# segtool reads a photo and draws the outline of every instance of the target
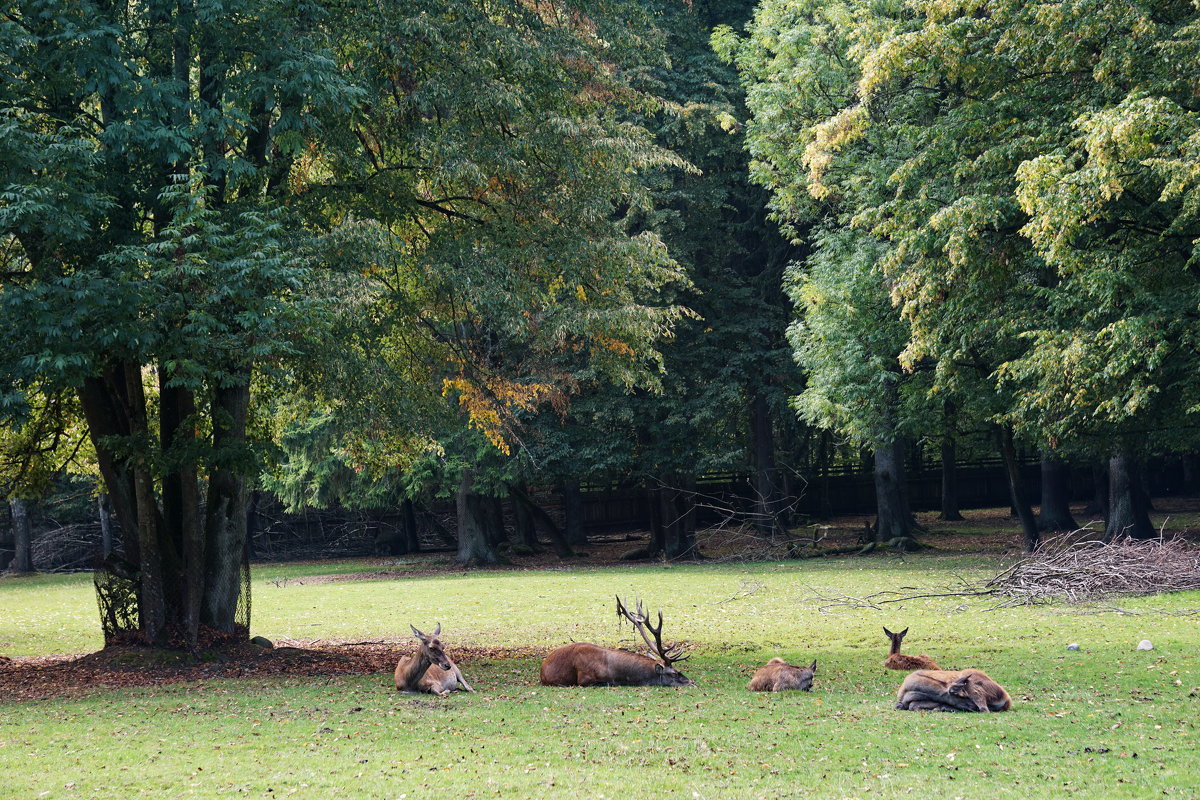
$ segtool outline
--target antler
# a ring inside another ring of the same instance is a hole
[[[661,608],[658,612],[658,627],[653,626],[646,617],[641,600],[636,602],[636,611],[631,613],[617,596],[617,610],[618,616],[626,618],[636,628],[652,652],[656,654],[666,666],[688,659],[688,655],[683,654],[683,644],[676,644],[669,647],[664,646],[661,637],[663,618]],[[647,629],[654,638],[653,643],[647,633]]]

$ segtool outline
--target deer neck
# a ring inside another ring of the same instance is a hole
[[[409,664],[404,676],[404,680],[406,685],[414,688],[431,665],[433,661],[424,647],[420,647],[417,652]]]
[[[893,639],[891,643],[891,647],[889,655],[895,655],[900,653],[901,644],[900,640]]]

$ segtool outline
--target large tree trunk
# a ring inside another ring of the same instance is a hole
[[[904,448],[900,439],[877,445],[874,450],[874,479],[877,508],[877,515],[874,533],[876,543],[887,543],[897,547],[906,548],[914,544],[913,534],[916,528],[905,488]]]
[[[488,540],[483,498],[474,491],[474,469],[464,468],[461,473],[456,505],[458,528],[458,550],[457,563],[467,565],[494,564],[500,563],[500,559]]]
[[[32,529],[26,501],[20,498],[9,498],[9,505],[12,523],[12,537],[15,551],[14,556],[8,567],[8,572],[20,574],[33,572],[32,553]]]
[[[760,392],[756,392],[750,406],[751,449],[753,460],[753,517],[756,531],[760,536],[773,537],[783,532],[779,517],[780,497],[779,477],[775,457],[775,446],[773,426],[766,397]]]
[[[97,462],[113,511],[120,522],[124,557],[133,564],[140,563],[138,517],[132,471],[128,459],[117,455],[108,445],[111,440],[121,440],[130,435],[128,407],[129,403],[126,396],[123,365],[117,365],[105,369],[101,377],[85,378],[78,394],[87,424],[89,435],[97,456]]]
[[[826,430],[821,430],[817,449],[816,470],[818,478],[817,518],[827,518],[832,515],[831,478],[830,472],[832,464],[833,439],[831,433]]]
[[[1105,540],[1110,541],[1118,537],[1127,535],[1136,539],[1154,538],[1157,534],[1150,521],[1148,511],[1148,499],[1142,486],[1141,475],[1141,464],[1127,452],[1119,451],[1110,458],[1108,467],[1109,479],[1109,511],[1106,521]]]
[[[171,385],[169,372],[160,368],[159,410],[161,447],[164,455],[165,468],[161,486],[163,522],[161,541],[167,608],[167,624],[181,634],[190,647],[197,643],[204,583],[204,559],[205,545],[201,521],[199,489],[192,453],[195,447],[196,409],[194,398],[190,391]]]
[[[149,463],[149,454],[144,454],[133,462],[131,469],[136,507],[141,581],[139,600],[139,609],[143,635],[147,644],[167,645],[168,601],[166,593],[161,536],[163,521],[157,505],[154,482]],[[141,367],[127,362],[124,366],[125,394],[128,401],[129,431],[133,441],[148,439],[149,435],[144,388]]]
[[[664,506],[663,493],[661,486],[656,486],[647,490],[649,517],[650,541],[646,549],[646,557],[658,556],[666,550],[666,534],[663,510]]]
[[[487,532],[487,521],[485,517],[482,499],[474,490],[474,470],[465,467],[461,473],[456,505],[458,537],[458,563],[470,565],[499,563],[499,558],[488,539]]]
[[[564,479],[560,485],[560,491],[563,499],[564,521],[565,534],[568,542],[573,548],[579,546],[586,546],[587,538],[583,522],[583,502],[579,482],[573,479]]]
[[[206,514],[205,582],[203,594],[201,623],[220,633],[228,635],[245,632],[236,630],[238,605],[242,590],[242,573],[246,550],[247,491],[243,474],[233,466],[244,454],[250,395],[248,382],[241,382],[216,389],[213,398],[213,443],[220,459],[210,472]]]
[[[1043,532],[1052,531],[1073,531],[1079,528],[1069,508],[1070,491],[1069,480],[1069,469],[1066,463],[1051,452],[1043,452],[1041,456],[1041,500],[1037,521],[1038,529]]]
[[[406,553],[415,553],[420,551],[420,544],[418,527],[414,504],[412,498],[406,498],[402,503],[401,511]]]
[[[672,482],[679,485],[662,488],[659,493],[663,534],[664,550],[667,557],[672,559],[691,558],[699,558],[695,535],[695,505],[694,478],[678,478]]]
[[[941,460],[941,510],[938,519],[946,521],[960,521],[964,519],[959,508],[956,463],[956,441],[948,434],[942,440],[940,448]]]
[[[1025,552],[1033,552],[1038,546],[1040,538],[1037,526],[1016,454],[1012,428],[1006,425],[1000,427],[999,434],[1001,452],[1004,461],[1009,482],[1011,503],[1021,523]]]
[[[940,445],[941,467],[941,510],[938,519],[946,521],[960,521],[964,519],[960,512],[959,506],[956,463],[956,430],[957,410],[954,404],[947,402],[944,406],[944,423],[943,434]]]

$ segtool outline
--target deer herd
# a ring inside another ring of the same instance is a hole
[[[617,614],[640,632],[651,656],[576,641],[555,649],[541,662],[540,682],[547,686],[690,686],[695,684],[674,666],[686,658],[682,645],[664,645],[661,634],[663,623],[662,611],[657,612],[657,627],[651,623],[639,600],[633,612],[617,597]],[[950,712],[999,712],[1011,709],[1011,696],[998,684],[978,669],[944,670],[928,655],[912,656],[899,652],[907,628],[896,634],[883,627],[890,642],[890,652],[883,664],[884,668],[909,671],[897,693],[896,709]],[[457,690],[474,692],[455,663],[447,655],[439,637],[442,628],[439,622],[431,634],[425,634],[411,626],[419,644],[417,652],[400,658],[393,675],[397,691],[430,693],[444,697]],[[753,691],[778,692],[788,690],[811,691],[817,667],[815,659],[809,667],[793,666],[776,656],[757,669],[746,687]]]

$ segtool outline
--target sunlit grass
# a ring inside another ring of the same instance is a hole
[[[101,693],[82,699],[0,704],[0,797],[218,796],[227,792],[263,796],[395,798],[502,797],[929,797],[1197,796],[1200,768],[1194,745],[1198,685],[1194,617],[1162,614],[1200,608],[1198,593],[1120,601],[1119,608],[1050,606],[991,610],[988,600],[936,596],[872,609],[833,602],[900,587],[938,587],[992,573],[1000,562],[988,558],[914,555],[796,562],[481,572],[371,580],[304,582],[321,575],[390,567],[374,561],[268,566],[255,569],[254,632],[273,637],[363,640],[404,635],[408,625],[442,622],[447,645],[552,645],[575,639],[632,644],[630,630],[617,627],[612,595],[636,594],[665,609],[667,637],[692,642],[693,655],[682,667],[699,685],[688,689],[551,689],[538,686],[536,658],[467,663],[463,667],[480,694],[436,698],[396,695],[386,676],[227,681]],[[0,581],[0,653],[85,652],[98,646],[90,581],[85,575]],[[881,669],[887,643],[880,627],[910,626],[907,649],[931,654],[947,667],[983,667],[1015,696],[1014,712],[996,715],[913,714],[892,710],[892,694],[903,675]],[[764,696],[744,690],[751,668],[774,655],[820,665],[812,694]],[[1154,651],[1133,650],[1142,637],[1154,641]]]

